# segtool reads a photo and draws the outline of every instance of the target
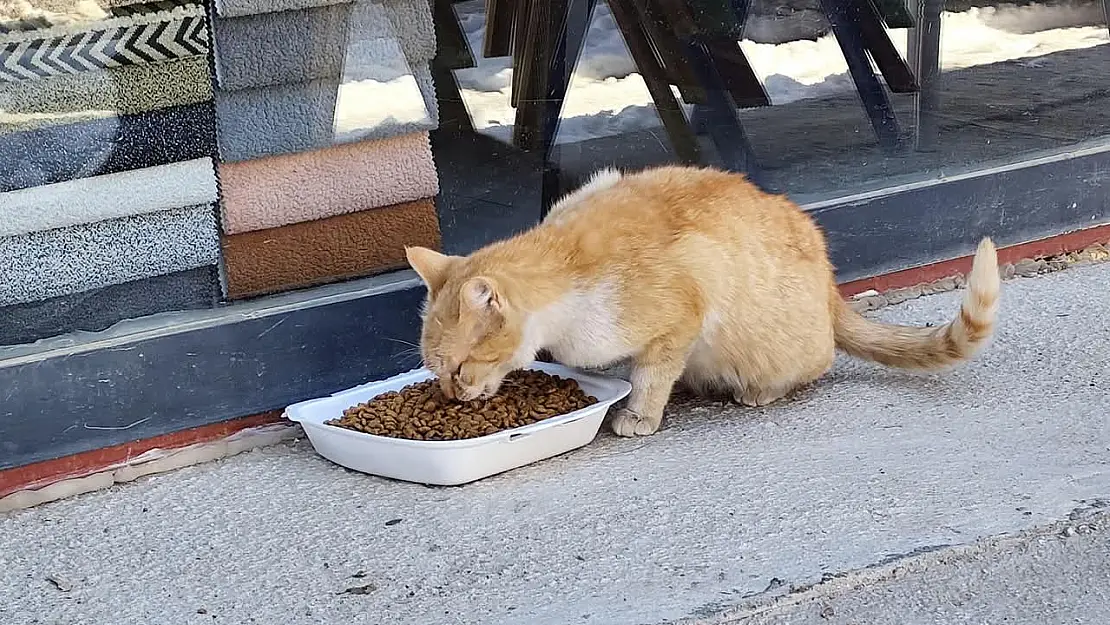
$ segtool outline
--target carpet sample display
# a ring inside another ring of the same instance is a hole
[[[228,298],[235,299],[310,286],[389,271],[406,266],[405,245],[418,245],[438,249],[441,243],[434,197],[416,201],[272,229],[222,236]]]
[[[68,295],[103,287],[217,264],[219,253],[218,229],[212,204],[143,214],[86,224],[0,238],[0,306],[19,304]]]
[[[438,180],[427,133],[419,133],[376,141],[342,145],[321,150],[220,165],[219,171],[223,203],[224,232],[231,234],[277,227],[434,196],[438,193]]]
[[[219,87],[227,91],[280,84],[298,83],[323,78],[333,78],[340,74],[346,45],[348,19],[351,9],[351,4],[340,4],[297,11],[289,11],[232,18],[218,18],[214,20],[216,74]]]
[[[198,56],[161,63],[130,65],[116,69],[59,76],[44,79],[15,82],[0,82],[0,134],[120,115],[128,115],[170,107],[206,102],[212,100],[213,92],[206,58]]]
[[[0,135],[0,192],[54,184],[86,178],[210,157],[216,153],[214,104],[208,103],[176,107],[121,117],[113,117],[60,126],[51,126],[25,132]],[[169,170],[171,185],[180,176],[181,166]],[[144,184],[161,184],[162,179],[139,176]],[[0,214],[6,201],[0,195]],[[102,186],[100,192],[116,192]]]
[[[126,217],[215,202],[217,198],[217,186],[211,158],[200,159],[34,187],[0,194],[0,237],[7,237]],[[6,264],[0,260],[0,268]]]
[[[301,10],[349,2],[351,0],[215,0],[216,15],[220,17],[237,17],[267,13]]]
[[[80,23],[33,30],[16,30],[0,34],[0,81],[32,80],[52,76],[83,73],[90,71],[204,55],[210,47],[204,8],[199,2],[177,5],[168,10],[132,14],[89,23]]]
[[[204,309],[217,306],[222,296],[216,265],[197,268],[119,284],[74,294],[0,308],[0,345],[12,345],[25,344],[75,331],[98,332],[109,328],[122,320],[138,318],[164,312]]]

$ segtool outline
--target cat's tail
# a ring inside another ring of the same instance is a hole
[[[866,318],[856,312],[836,293],[835,314],[835,339],[837,347],[850,355],[898,368],[924,370],[942,369],[970,359],[989,341],[993,333],[1001,286],[995,247],[989,238],[984,238],[978,246],[967,281],[967,287],[958,317],[940,327],[915,327],[886,324]]]

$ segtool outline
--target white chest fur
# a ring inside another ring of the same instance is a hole
[[[558,301],[533,315],[527,331],[541,348],[546,348],[560,362],[568,366],[583,367],[601,367],[629,357],[631,349],[619,320],[619,310],[613,290],[603,283],[588,290],[573,291]]]

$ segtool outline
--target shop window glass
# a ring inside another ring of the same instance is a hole
[[[1100,141],[1110,132],[1103,110],[1110,89],[1107,18],[1102,1],[992,3],[979,0],[423,0],[215,0],[30,0],[0,6],[0,348],[80,332],[102,331],[130,319],[168,313],[179,320],[237,302],[294,291],[309,300],[317,287],[405,269],[404,245],[425,245],[461,254],[535,224],[551,201],[602,166],[634,168],[663,163],[710,164],[747,172],[759,184],[806,204],[1018,162]]]

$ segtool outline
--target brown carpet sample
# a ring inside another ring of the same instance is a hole
[[[442,241],[433,197],[384,207],[268,229],[222,236],[228,299],[237,299],[365,276],[406,267],[405,245],[418,245],[439,250]]]

